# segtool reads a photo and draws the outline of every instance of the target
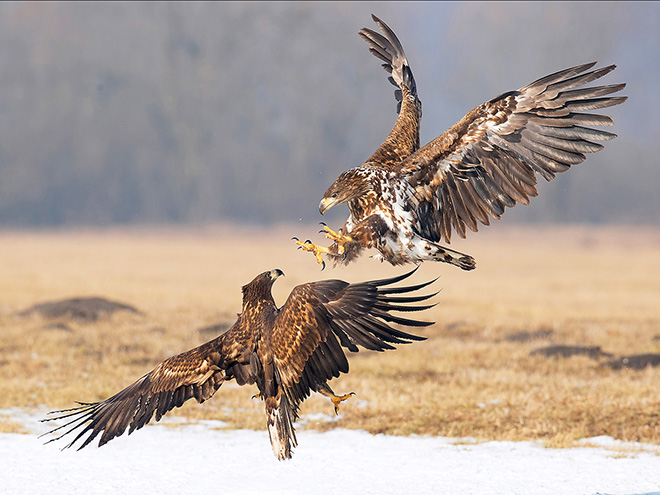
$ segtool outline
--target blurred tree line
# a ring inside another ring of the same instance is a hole
[[[412,66],[424,106],[423,141],[430,141],[479,103],[550,72],[595,59],[620,66],[605,82],[629,82],[626,94],[640,96],[606,112],[615,117],[617,138],[598,154],[550,184],[528,208],[515,208],[509,215],[519,220],[616,222],[657,222],[660,142],[658,79],[660,45],[657,27],[659,5],[568,3],[281,3],[277,2],[177,3],[4,3],[0,4],[0,224],[18,226],[168,222],[246,221],[251,223],[317,221],[319,197],[341,171],[360,164],[375,150],[395,122],[395,101],[385,73],[356,33],[363,26],[373,27],[371,11],[382,18],[399,34]]]

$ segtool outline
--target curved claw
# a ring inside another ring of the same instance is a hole
[[[318,223],[320,224],[318,225],[321,225],[325,227],[326,226],[328,225],[324,222],[322,221]]]
[[[351,396],[355,395],[354,391],[349,393],[342,396],[333,396],[332,400],[334,407],[335,414],[338,415],[339,406],[341,402],[347,399]]]
[[[322,253],[328,253],[330,249],[323,247],[314,245],[308,238],[305,242],[302,242],[296,238],[295,239],[298,246],[297,250],[302,250],[312,252],[316,259],[317,263],[322,265],[322,272],[325,268],[325,263],[322,258]]]
[[[291,239],[291,240],[298,241],[299,241],[299,238],[295,236],[294,235]]]

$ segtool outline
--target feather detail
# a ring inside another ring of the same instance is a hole
[[[399,180],[412,184],[416,190],[407,204],[419,232],[429,233],[428,240],[450,242],[452,230],[464,238],[467,226],[473,231],[477,230],[476,220],[485,225],[489,223],[487,217],[500,218],[504,211],[518,203],[529,204],[530,198],[536,196],[535,172],[548,180],[586,159],[586,154],[601,151],[604,145],[593,141],[605,141],[614,138],[614,134],[585,126],[613,124],[609,116],[581,113],[624,103],[626,97],[606,96],[624,89],[625,83],[592,87],[580,87],[615,70],[613,65],[593,70],[594,62],[563,70],[540,79],[516,91],[510,91],[476,108],[457,124],[398,164]]]
[[[395,297],[389,295],[410,292],[429,284],[397,288],[394,284],[411,276],[413,272],[389,279],[352,284],[339,280],[313,282],[295,287],[282,309],[276,307],[271,291],[274,280],[283,273],[279,270],[272,270],[259,275],[243,288],[243,308],[235,324],[225,333],[201,346],[169,358],[131,385],[108,399],[94,403],[79,403],[79,407],[54,412],[53,416],[43,421],[63,420],[64,424],[47,433],[59,433],[50,442],[72,434],[74,439],[64,448],[80,443],[79,449],[84,448],[100,435],[99,447],[128,430],[129,434],[147,424],[155,416],[156,422],[174,408],[193,398],[201,403],[212,397],[224,382],[234,378],[238,384],[256,384],[265,405],[267,427],[274,454],[280,460],[290,458],[297,443],[294,426],[300,404],[313,391],[330,391],[326,382],[348,371],[349,367],[342,346],[357,351],[356,344],[374,350],[395,349],[392,344],[407,343],[424,338],[390,327],[389,322],[410,326],[428,326],[428,322],[394,316],[391,312],[425,310],[432,306],[411,304],[426,301],[435,294]]]

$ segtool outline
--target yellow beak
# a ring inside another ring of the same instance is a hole
[[[335,200],[328,198],[323,198],[320,203],[319,206],[319,211],[322,215],[329,209],[333,206],[335,205]]]

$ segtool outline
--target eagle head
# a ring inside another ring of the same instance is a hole
[[[334,206],[350,201],[359,197],[371,190],[371,185],[365,170],[359,167],[344,171],[327,190],[324,195],[319,205],[319,210],[321,214]]]
[[[284,276],[283,270],[278,269],[274,269],[262,273],[256,277],[249,283],[242,287],[243,299],[244,305],[248,302],[253,303],[262,300],[273,301],[271,291],[274,281],[281,276]]]

